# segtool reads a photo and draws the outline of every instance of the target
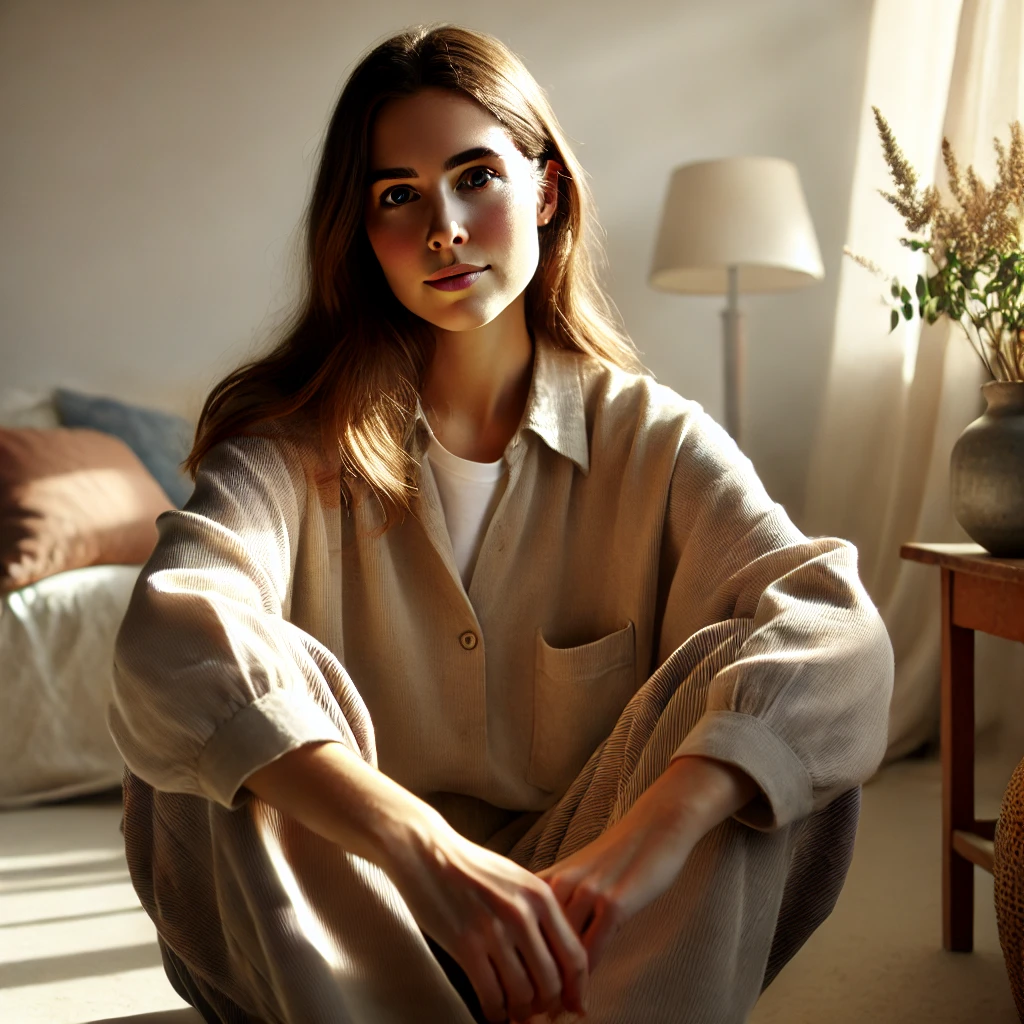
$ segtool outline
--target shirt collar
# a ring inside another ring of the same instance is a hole
[[[535,345],[534,369],[529,396],[520,430],[531,429],[553,450],[574,462],[585,476],[589,471],[589,452],[580,369],[581,354],[568,350],[554,348],[545,340],[539,339]]]
[[[573,461],[585,476],[589,471],[589,444],[587,435],[580,362],[583,355],[574,351],[555,348],[539,335],[534,347],[534,362],[530,389],[521,424],[510,442],[508,450],[515,450],[527,429],[539,437],[554,451]],[[410,425],[412,455],[419,460],[429,444],[429,429],[421,404],[417,401],[415,417]]]

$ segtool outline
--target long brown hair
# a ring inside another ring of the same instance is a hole
[[[432,86],[462,92],[488,110],[504,127],[522,154],[530,160],[554,159],[562,165],[556,214],[540,232],[539,266],[524,296],[527,324],[542,331],[554,346],[574,349],[629,370],[642,369],[639,359],[598,283],[593,264],[592,201],[582,170],[567,144],[544,93],[517,56],[497,39],[453,25],[408,29],[377,46],[358,64],[344,87],[329,124],[305,221],[306,248],[302,296],[278,344],[266,355],[237,369],[211,389],[200,416],[195,443],[185,465],[194,476],[203,457],[220,441],[296,415],[319,435],[320,481],[341,475],[340,494],[350,500],[354,481],[361,480],[383,506],[385,529],[400,511],[410,511],[415,477],[405,438],[434,342],[429,325],[411,313],[394,297],[370,246],[363,219],[371,135],[376,115],[386,102]]]

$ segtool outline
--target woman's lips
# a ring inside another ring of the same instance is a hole
[[[424,283],[439,290],[450,291],[464,290],[472,285],[488,268],[455,275],[435,280],[429,280]]]

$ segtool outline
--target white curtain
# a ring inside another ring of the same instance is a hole
[[[939,674],[939,581],[937,568],[900,561],[899,548],[904,541],[936,542],[969,540],[952,517],[948,490],[950,450],[961,431],[985,407],[978,388],[987,377],[961,329],[943,320],[922,329],[917,319],[888,335],[889,317],[881,296],[886,284],[847,258],[842,267],[830,369],[810,470],[802,525],[808,533],[846,536],[858,546],[862,578],[889,628],[896,659],[896,682],[890,720],[889,759],[902,756],[937,734]],[[919,178],[918,188],[934,182],[949,197],[940,146],[944,134],[950,141],[962,170],[970,163],[989,186],[997,172],[993,136],[1009,144],[1009,122],[1024,118],[1024,0],[875,0],[847,239],[848,245],[912,287],[918,272],[925,269],[923,257],[899,245],[898,237],[908,235],[902,218],[876,190],[896,191],[883,157],[871,107],[878,106]],[[977,724],[980,731],[1017,716],[1024,677],[1024,645],[977,636]]]

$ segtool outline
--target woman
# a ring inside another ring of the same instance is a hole
[[[141,576],[119,636],[110,726],[126,761],[124,835],[134,884],[159,933],[169,978],[209,1021],[521,1021],[584,1012],[595,1021],[743,1021],[760,992],[802,823],[872,774],[884,751],[893,657],[883,626],[857,577],[855,549],[839,539],[806,539],[766,495],[749,463],[701,409],[651,380],[614,322],[588,263],[586,184],[543,95],[518,59],[496,40],[449,26],[403,33],[371,51],[347,82],[328,130],[308,217],[308,290],[283,342],[268,356],[228,376],[207,399],[190,461],[197,487],[185,510],[160,517],[160,543]]]

